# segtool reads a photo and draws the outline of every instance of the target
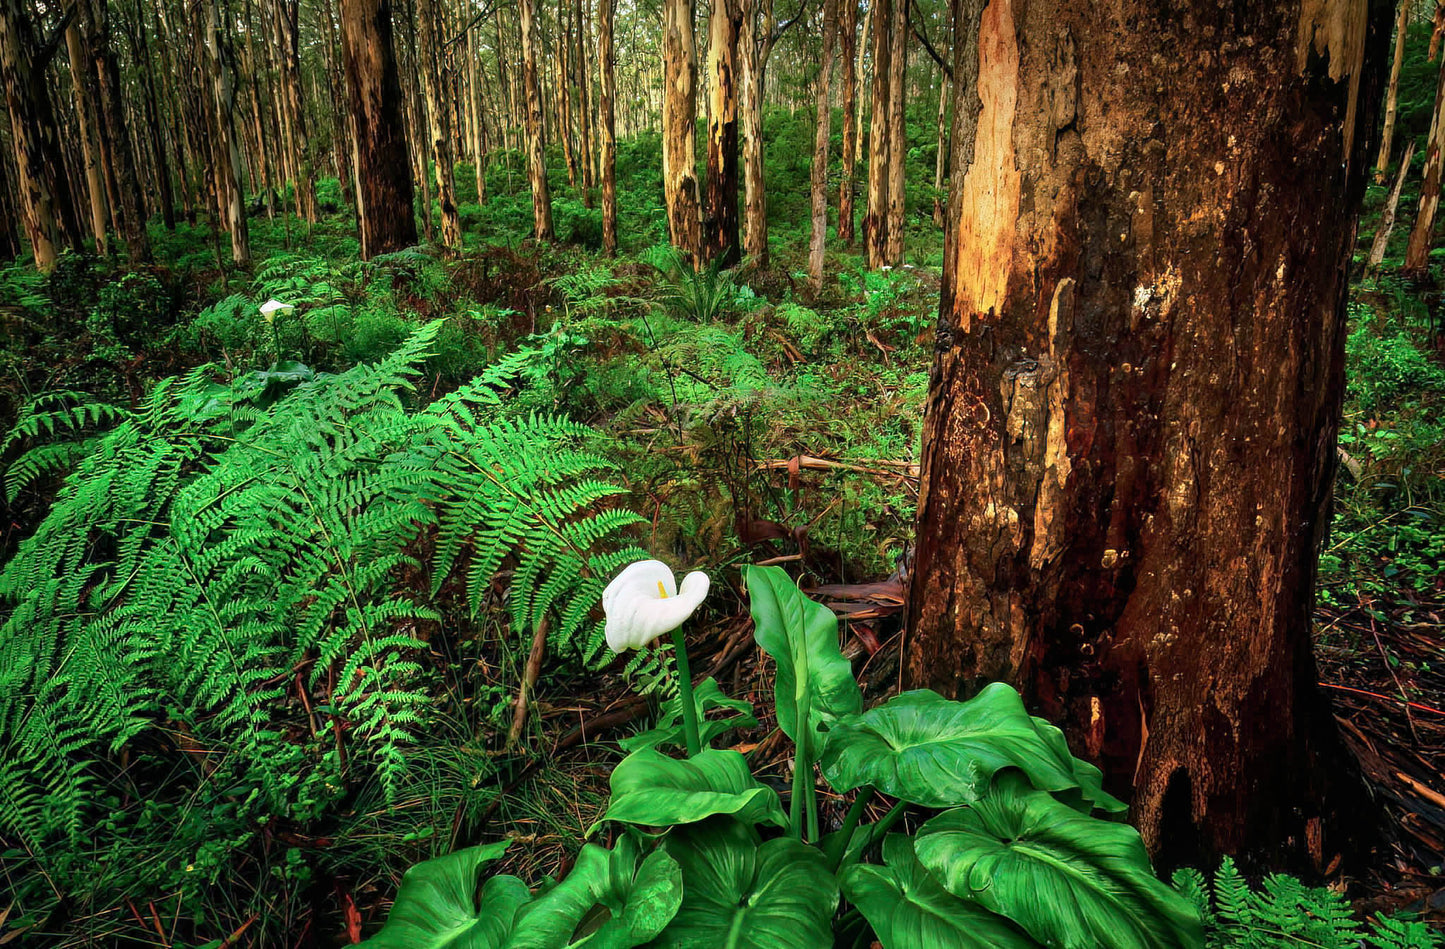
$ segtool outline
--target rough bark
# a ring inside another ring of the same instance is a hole
[[[141,186],[134,148],[125,114],[120,73],[116,55],[110,44],[111,28],[108,5],[102,0],[90,0],[81,4],[82,22],[86,33],[85,44],[92,58],[97,79],[96,103],[107,140],[119,199],[112,208],[126,245],[128,259],[133,263],[150,260],[151,252],[147,223],[148,214]]]
[[[236,93],[229,53],[224,44],[216,0],[206,0],[204,6],[205,26],[204,43],[208,61],[208,71],[212,86],[212,104],[216,133],[215,150],[218,157],[216,173],[220,176],[222,185],[217,192],[217,199],[222,205],[231,241],[232,261],[237,264],[249,263],[250,257],[249,236],[242,185],[242,154],[234,118]]]
[[[1102,765],[1109,789],[1133,798],[1132,817],[1165,865],[1243,851],[1267,861],[1326,863],[1345,847],[1345,830],[1330,819],[1354,802],[1328,706],[1317,692],[1310,648],[1311,601],[1318,545],[1327,530],[1344,375],[1346,274],[1383,76],[1390,9],[1372,0],[1312,0],[1224,7],[1209,0],[1124,0],[1105,9],[1058,0],[991,0],[977,21],[958,28],[960,41],[978,30],[978,125],[954,171],[954,206],[924,444],[923,476],[905,680],[957,695],[995,678],[1017,682],[1041,714],[1065,724],[1078,751]]]
[[[613,34],[615,10],[615,0],[598,0],[598,59],[600,74],[600,128],[603,251],[610,256],[615,255],[618,248],[616,170],[616,130],[614,110],[616,57]]]
[[[947,173],[948,159],[949,124],[947,120],[948,103],[952,85],[945,76],[940,76],[940,88],[937,118],[938,124],[934,178],[935,197],[932,216],[935,226],[943,227],[945,219],[945,203],[943,195],[943,188]]]
[[[362,260],[415,245],[417,238],[410,159],[401,111],[402,96],[393,47],[391,0],[340,0],[342,44],[354,136],[352,147]]]
[[[523,55],[523,78],[526,121],[526,139],[528,162],[528,174],[533,198],[534,218],[534,236],[541,241],[554,240],[554,229],[550,194],[543,147],[543,107],[537,65],[536,0],[518,0],[518,6]]]
[[[1442,182],[1442,164],[1445,160],[1445,99],[1445,60],[1441,61],[1430,130],[1428,135],[1419,203],[1416,217],[1408,242],[1403,272],[1413,276],[1421,276],[1428,270],[1429,254],[1433,241],[1435,218],[1440,199]]]
[[[461,248],[461,226],[455,191],[455,164],[452,143],[452,130],[447,122],[449,114],[444,101],[445,86],[442,74],[442,58],[439,39],[441,13],[435,0],[418,0],[417,13],[420,33],[418,69],[422,74],[426,103],[427,121],[440,213],[441,244],[445,251],[453,253]]]
[[[739,105],[743,160],[744,190],[744,253],[757,268],[767,268],[769,255],[762,131],[762,96],[766,63],[772,45],[774,0],[743,0],[744,14],[739,34]]]
[[[91,230],[97,254],[108,255],[107,243],[108,213],[106,189],[99,142],[98,118],[91,95],[92,81],[90,67],[84,50],[79,26],[73,20],[65,34],[80,142],[90,212]]]
[[[20,213],[15,204],[15,192],[11,185],[6,161],[0,156],[0,260],[13,261],[22,253],[23,246],[20,237]]]
[[[888,90],[888,131],[889,137],[888,160],[887,217],[884,262],[895,267],[903,263],[906,207],[905,161],[908,149],[906,134],[907,66],[907,50],[909,34],[909,0],[893,0],[891,27],[892,48],[889,61]]]
[[[1399,198],[1408,173],[1410,164],[1414,151],[1414,141],[1408,141],[1398,172],[1379,223],[1366,264],[1366,271],[1372,271],[1378,268],[1382,262],[1396,221]]]
[[[706,166],[705,214],[702,241],[703,258],[725,267],[736,265],[740,257],[738,199],[739,195],[738,52],[743,9],[740,0],[713,0],[707,61],[710,89]]]
[[[1412,0],[1400,0],[1397,20],[1394,53],[1386,98],[1383,130],[1375,166],[1376,182],[1385,181],[1391,157],[1393,135],[1397,114],[1398,86],[1403,63]]]
[[[56,121],[44,79],[45,66],[55,51],[56,42],[43,43],[36,37],[31,19],[21,0],[0,0],[0,73],[10,118],[11,136],[16,162],[17,184],[24,227],[38,269],[47,271],[53,268],[64,231],[78,237],[79,230],[67,180]]]
[[[837,220],[837,238],[844,246],[851,246],[855,238],[854,215],[855,161],[858,142],[858,119],[856,106],[858,78],[857,36],[858,22],[858,0],[840,0],[839,51],[842,65],[841,88],[841,104],[843,119],[841,174]]]
[[[863,237],[867,267],[876,268],[887,263],[887,232],[889,199],[890,109],[889,81],[891,69],[893,3],[906,0],[875,0],[870,15],[873,27],[871,108],[869,138],[867,208],[863,223]]]
[[[276,0],[274,12],[281,80],[284,91],[282,107],[286,122],[288,146],[296,172],[294,187],[298,214],[309,223],[316,223],[317,213],[314,179],[315,175],[300,72],[299,27],[299,0]]]
[[[815,294],[822,289],[826,242],[828,190],[827,176],[831,121],[830,92],[837,22],[837,9],[839,0],[824,0],[822,50],[817,89],[817,111],[814,149],[811,171],[811,232],[808,267],[810,284]]]
[[[664,31],[662,47],[665,85],[662,114],[663,136],[662,159],[665,197],[671,244],[689,260],[697,261],[701,247],[701,227],[695,151],[696,93],[696,57],[694,33],[694,0],[664,0]]]

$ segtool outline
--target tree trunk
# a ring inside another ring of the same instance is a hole
[[[299,0],[275,0],[275,17],[281,80],[284,92],[282,97],[283,113],[286,117],[288,146],[293,156],[293,165],[296,169],[295,196],[298,214],[309,223],[315,223],[317,219],[314,166],[305,112],[305,105],[300,69],[299,26]]]
[[[543,108],[537,67],[536,0],[518,0],[518,6],[523,53],[523,79],[526,110],[526,131],[529,179],[533,198],[534,216],[534,236],[541,241],[554,240],[554,227],[543,145]]]
[[[940,75],[939,103],[937,116],[938,126],[935,164],[934,185],[935,194],[933,212],[933,220],[936,227],[943,227],[945,220],[945,204],[943,196],[943,188],[947,173],[948,159],[949,124],[947,120],[947,112],[951,84],[944,75]]]
[[[894,18],[892,10],[894,2],[903,3],[907,0],[875,0],[870,15],[873,27],[872,67],[873,71],[869,142],[867,211],[863,223],[863,234],[867,267],[875,269],[887,263],[890,168],[889,163],[891,136],[889,127],[890,115],[891,30]]]
[[[45,68],[56,49],[56,41],[42,44],[34,34],[32,22],[21,0],[0,0],[0,75],[8,106],[24,226],[38,270],[51,271],[60,248],[62,227],[68,235],[78,236],[79,228],[69,190],[55,118],[44,77]]]
[[[1416,218],[1408,242],[1403,272],[1413,276],[1421,276],[1428,270],[1429,256],[1433,241],[1434,222],[1440,199],[1442,183],[1442,163],[1445,159],[1445,102],[1445,60],[1442,60],[1438,78],[1434,109],[1427,143],[1422,185]]]
[[[340,0],[343,55],[354,129],[353,156],[362,259],[412,246],[417,240],[411,163],[402,118],[400,82],[393,47],[391,0]]]
[[[809,280],[814,294],[822,290],[827,226],[827,174],[831,128],[830,92],[839,0],[824,0],[823,19],[822,53],[817,91],[817,112],[814,149],[811,172],[811,235],[809,253]]]
[[[858,71],[857,41],[858,17],[858,0],[840,0],[841,21],[839,37],[842,66],[841,99],[843,127],[841,163],[842,168],[837,219],[837,239],[845,246],[851,246],[855,239],[854,216],[854,187],[855,161],[858,142],[857,99]]]
[[[662,46],[665,80],[663,108],[663,178],[671,244],[695,263],[700,251],[700,208],[696,173],[695,140],[696,101],[695,82],[694,0],[664,0],[664,33]]]
[[[889,63],[888,124],[889,141],[888,158],[887,222],[885,248],[885,263],[895,267],[903,263],[906,207],[906,159],[908,148],[906,133],[906,83],[907,43],[909,36],[909,0],[894,0],[891,25],[892,47]]]
[[[593,206],[593,191],[595,186],[593,142],[591,114],[592,108],[588,64],[586,49],[588,37],[588,10],[585,0],[576,0],[574,7],[576,22],[576,53],[574,64],[577,77],[576,94],[580,140],[580,154],[582,169],[583,203],[588,209]]]
[[[598,32],[600,83],[600,128],[603,250],[607,255],[614,256],[618,250],[616,171],[616,131],[614,110],[616,58],[613,35],[615,12],[615,0],[598,0]]]
[[[1367,272],[1376,270],[1382,262],[1396,221],[1398,204],[1403,185],[1408,174],[1410,162],[1414,151],[1414,141],[1408,141],[1395,181],[1380,219],[1365,268]]]
[[[448,254],[460,250],[462,242],[459,212],[456,204],[454,159],[452,147],[452,131],[447,122],[449,114],[444,101],[444,88],[441,71],[443,63],[439,37],[441,12],[435,0],[419,0],[417,11],[420,33],[418,70],[422,73],[431,150],[435,169],[435,180],[440,208],[441,244]]]
[[[227,229],[231,238],[232,260],[237,264],[250,263],[249,235],[242,185],[242,154],[234,122],[235,90],[228,50],[224,48],[216,0],[205,0],[204,13],[206,20],[204,40],[213,92],[212,99],[216,131],[215,151],[218,156],[217,173],[223,181],[216,198],[223,203]]]
[[[148,215],[141,187],[134,149],[125,115],[121,79],[118,62],[109,40],[111,30],[107,4],[102,0],[83,0],[81,6],[86,34],[86,44],[93,59],[95,74],[98,78],[96,93],[97,106],[104,125],[104,133],[109,142],[119,201],[112,208],[118,212],[118,224],[125,242],[129,261],[135,263],[150,260],[151,252],[147,224]]]
[[[756,268],[766,269],[769,257],[762,121],[762,97],[767,59],[771,51],[774,29],[773,0],[743,0],[744,12],[739,34],[740,61],[739,66],[740,101],[739,105],[743,156],[744,192],[744,252]]]
[[[93,81],[91,69],[84,50],[79,26],[73,21],[66,30],[65,36],[71,74],[71,83],[80,133],[79,137],[89,201],[91,228],[97,255],[108,255],[107,240],[108,211],[106,189],[99,145],[98,118],[90,93]]]
[[[176,225],[173,171],[166,144],[165,125],[161,119],[165,107],[155,80],[155,65],[150,52],[145,22],[138,5],[134,23],[128,23],[131,39],[133,57],[139,65],[143,90],[144,119],[154,155],[154,173],[164,226],[169,231],[174,231]]]
[[[710,86],[710,101],[707,148],[706,210],[704,222],[703,257],[724,267],[734,266],[740,259],[738,202],[739,188],[739,149],[737,63],[742,12],[741,0],[713,0],[707,63]]]
[[[976,37],[978,132],[956,146],[951,230],[926,428],[905,680],[955,695],[997,678],[1018,683],[1041,714],[1064,725],[1079,752],[1099,763],[1114,794],[1133,792],[1132,818],[1163,865],[1208,865],[1221,852],[1323,866],[1346,847],[1346,830],[1329,821],[1354,803],[1328,705],[1316,689],[1309,620],[1318,546],[1328,527],[1344,375],[1346,276],[1383,75],[1390,10],[1372,0],[1312,0],[1224,7],[1209,0],[1125,0],[1106,9],[1059,0],[990,0],[980,17],[957,27],[959,44]]]
[[[1375,167],[1376,182],[1381,182],[1385,180],[1391,157],[1393,135],[1397,114],[1398,86],[1403,63],[1405,49],[1408,33],[1409,17],[1412,0],[1400,0],[1396,30],[1395,47],[1386,100],[1383,131]]]
[[[19,231],[19,223],[20,213],[14,202],[15,192],[10,183],[6,159],[0,155],[0,260],[13,261],[19,257],[23,249]]]

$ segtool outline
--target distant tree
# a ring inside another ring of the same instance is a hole
[[[440,209],[441,243],[445,250],[453,253],[461,248],[461,223],[456,201],[453,138],[453,130],[449,118],[447,88],[442,75],[443,59],[439,34],[441,29],[441,11],[437,0],[417,0],[417,16],[419,29],[418,64],[425,96],[430,148]]]
[[[873,0],[870,16],[873,26],[871,108],[868,153],[867,208],[863,223],[863,235],[865,258],[868,267],[876,268],[888,262],[888,241],[887,237],[890,177],[889,158],[892,141],[890,126],[890,78],[893,47],[891,32],[894,20],[893,5],[907,0]]]
[[[1412,0],[1399,0],[1394,54],[1386,97],[1383,131],[1375,164],[1376,182],[1385,181],[1390,161],[1397,112],[1399,79],[1402,71]]]
[[[1408,241],[1403,272],[1417,276],[1423,275],[1428,269],[1430,251],[1433,245],[1436,213],[1440,202],[1442,183],[1442,169],[1445,165],[1445,58],[1441,58],[1430,128],[1427,139],[1420,196],[1416,217]]]
[[[843,117],[842,154],[842,172],[839,187],[839,201],[837,217],[837,238],[844,246],[851,246],[855,238],[854,218],[856,157],[859,139],[857,103],[858,69],[858,0],[839,0],[841,17],[839,29],[839,40],[842,71],[841,105]]]
[[[662,111],[663,145],[662,161],[665,198],[671,244],[695,262],[701,253],[701,227],[699,193],[696,171],[695,142],[696,103],[696,53],[694,32],[695,0],[663,0],[664,26],[662,45],[664,84]]]
[[[231,240],[232,260],[239,265],[250,261],[249,231],[242,183],[244,179],[241,146],[235,120],[236,88],[230,55],[222,28],[217,0],[203,0],[198,13],[204,17],[202,34],[205,51],[205,67],[211,86],[214,169],[217,183],[216,203],[221,208]]]
[[[410,157],[401,114],[402,96],[393,46],[392,10],[390,0],[340,0],[341,28],[346,80],[354,131],[355,185],[362,260],[415,245],[417,239]]]
[[[1267,861],[1329,864],[1363,814],[1311,659],[1311,602],[1319,546],[1328,529],[1344,375],[1346,277],[1383,81],[1391,8],[1374,0],[1309,0],[1237,6],[1206,0],[1129,0],[1104,7],[1061,0],[960,0],[956,73],[977,69],[977,82],[959,94],[947,261],[925,436],[905,682],[958,695],[996,678],[1018,683],[1043,717],[1066,723],[1076,747],[1102,765],[1110,791],[1132,795],[1132,819],[1166,865],[1243,851]],[[964,134],[977,107],[976,134]]]
[[[550,190],[547,178],[543,140],[544,130],[543,126],[544,118],[537,64],[538,46],[536,19],[536,0],[518,0],[518,7],[523,59],[523,79],[526,121],[526,145],[528,160],[528,174],[533,198],[534,220],[534,236],[542,242],[555,239]]]
[[[600,76],[599,110],[600,152],[602,203],[602,235],[604,252],[610,256],[616,254],[618,246],[617,221],[616,148],[616,127],[614,109],[616,90],[616,55],[614,41],[615,0],[598,0],[598,61]]]
[[[814,148],[810,180],[811,200],[811,230],[808,268],[810,285],[815,293],[822,289],[826,243],[828,190],[827,175],[831,134],[831,108],[830,92],[835,41],[837,30],[837,11],[839,0],[824,0],[823,13],[821,61],[817,83],[817,111]]]

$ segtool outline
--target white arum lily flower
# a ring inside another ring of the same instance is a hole
[[[267,323],[272,322],[278,314],[289,314],[294,312],[295,306],[272,298],[259,307],[260,312]]]
[[[605,589],[602,599],[606,620],[605,634],[608,645],[615,652],[638,648],[679,627],[696,610],[708,593],[710,581],[705,573],[697,570],[686,575],[679,590],[672,569],[656,559],[631,563]]]

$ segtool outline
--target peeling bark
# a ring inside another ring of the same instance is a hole
[[[809,282],[815,294],[822,289],[827,227],[827,174],[829,145],[831,133],[831,115],[830,92],[837,21],[838,0],[824,0],[823,19],[822,55],[817,85],[817,112],[814,150],[811,172],[811,232],[809,254]]]
[[[862,225],[865,254],[868,267],[875,268],[887,263],[887,238],[889,193],[890,116],[891,28],[893,20],[892,4],[906,0],[875,0],[870,15],[873,25],[873,68],[868,163],[867,211]]]
[[[696,105],[696,56],[694,32],[694,0],[664,0],[664,31],[662,47],[665,82],[663,106],[663,178],[671,244],[691,261],[698,261],[701,249],[701,226],[699,194],[696,171],[695,140]]]
[[[740,31],[743,13],[741,0],[713,0],[707,63],[710,80],[710,97],[706,165],[705,217],[702,238],[704,259],[726,267],[734,266],[740,258],[738,201],[739,193],[738,59]]]
[[[537,62],[536,0],[518,0],[519,20],[523,51],[523,77],[528,165],[528,174],[533,198],[534,220],[534,237],[541,242],[554,240],[554,228],[549,185],[546,171],[543,136],[543,109]]]
[[[905,680],[957,695],[999,678],[1018,683],[1040,714],[1065,725],[1077,749],[1103,767],[1110,790],[1133,799],[1133,819],[1165,866],[1239,852],[1269,863],[1324,865],[1350,845],[1340,813],[1357,804],[1326,701],[1317,693],[1310,644],[1311,599],[1319,544],[1327,529],[1344,377],[1346,272],[1368,165],[1367,141],[1384,75],[1390,8],[1372,0],[1313,0],[1223,7],[1208,1],[1124,0],[1105,9],[1053,0],[991,0],[973,22],[955,22],[960,42],[977,31],[977,126],[969,136],[974,94],[959,86],[948,253],[924,444],[923,477]]]
[[[616,92],[615,79],[616,56],[613,35],[615,7],[615,0],[598,0],[598,24],[600,87],[599,94],[601,178],[603,225],[603,251],[610,256],[616,255],[618,247],[617,220],[618,214],[616,176],[616,129],[614,104]]]
[[[1383,132],[1375,165],[1376,182],[1384,182],[1390,162],[1394,129],[1397,115],[1398,85],[1403,63],[1412,0],[1400,0],[1397,22],[1394,54],[1386,98]]]
[[[840,0],[841,23],[839,27],[840,55],[842,64],[841,105],[843,115],[842,164],[837,221],[837,238],[842,245],[851,246],[855,238],[854,216],[856,210],[854,200],[856,155],[859,140],[857,106],[858,66],[858,0]]]

